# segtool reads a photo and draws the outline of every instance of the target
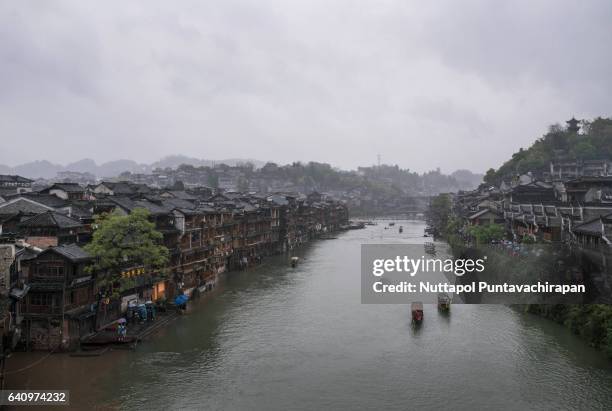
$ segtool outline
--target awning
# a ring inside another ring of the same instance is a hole
[[[175,298],[175,304],[177,305],[181,305],[185,304],[188,300],[189,298],[185,294],[181,294]]]
[[[23,299],[27,294],[30,289],[30,285],[24,285],[24,287],[22,288],[18,288],[16,287],[11,289],[9,296],[14,299],[19,300]]]

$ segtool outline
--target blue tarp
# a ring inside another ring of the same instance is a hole
[[[184,294],[177,296],[175,299],[175,304],[177,305],[181,305],[185,304],[188,300],[188,297],[185,295]]]

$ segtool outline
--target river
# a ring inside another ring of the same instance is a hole
[[[38,353],[15,353],[8,363],[8,372],[42,360],[26,372],[7,375],[8,388],[70,388],[73,408],[116,409],[263,409],[267,410],[374,409],[458,409],[463,410],[486,409],[520,410],[529,409],[612,409],[612,362],[558,325],[502,305],[453,305],[450,316],[439,316],[435,306],[425,306],[425,321],[419,329],[412,329],[408,305],[361,305],[360,300],[360,244],[394,242],[423,243],[423,222],[399,221],[394,228],[384,229],[386,222],[380,220],[378,225],[340,234],[338,239],[317,241],[297,251],[303,259],[296,269],[289,268],[286,256],[270,258],[254,270],[226,273],[213,293],[194,303],[189,312],[132,351],[117,351],[93,358],[78,358],[58,354],[47,357]],[[398,234],[397,226],[404,225],[404,234]]]

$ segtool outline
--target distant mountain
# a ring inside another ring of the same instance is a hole
[[[92,159],[85,159],[69,164],[64,167],[64,171],[72,171],[84,173],[90,173],[99,177],[114,177],[125,171],[129,171],[135,173],[147,172],[150,167],[151,166],[138,164],[135,161],[122,159],[103,163],[99,165]]]
[[[149,164],[140,164],[132,160],[122,159],[103,163],[99,165],[92,159],[87,158],[64,165],[54,164],[46,160],[41,160],[27,163],[12,167],[0,164],[0,174],[15,174],[34,179],[40,178],[49,179],[55,178],[58,172],[65,171],[71,171],[83,173],[90,173],[99,178],[108,177],[114,177],[126,171],[133,173],[150,173],[157,168],[176,168],[182,164],[187,164],[195,167],[206,166],[212,166],[216,164],[225,164],[232,166],[249,162],[254,164],[255,168],[261,168],[266,162],[258,160],[234,158],[219,160],[200,159],[182,155],[171,155]],[[458,170],[450,175],[458,182],[461,189],[474,189],[483,181],[483,175],[466,170]]]
[[[234,166],[241,163],[249,162],[254,164],[257,169],[261,167],[267,162],[251,159],[240,159],[236,158],[220,160],[215,160],[199,159],[182,155],[170,155],[172,156],[167,156],[156,162],[152,163],[150,167],[153,169],[158,168],[175,168],[183,164],[191,165],[195,167],[206,166],[212,166],[215,164],[226,164],[230,166]]]
[[[172,168],[176,168],[182,164],[186,164],[191,165],[195,167],[206,166],[210,166],[212,161],[199,159],[182,155],[171,155],[163,158],[155,162],[150,165],[151,169],[161,168],[162,169],[169,167]]]
[[[156,168],[164,168],[168,167],[175,168],[182,164],[189,164],[197,167],[202,166],[211,166],[215,164],[223,163],[232,166],[240,163],[251,162],[257,167],[263,166],[265,162],[257,160],[247,159],[208,160],[195,158],[182,155],[172,155],[163,158],[151,164],[140,164],[132,160],[122,159],[103,163],[99,165],[92,159],[83,159],[69,164],[65,166],[52,163],[46,160],[41,160],[27,163],[12,167],[0,164],[0,174],[17,174],[26,177],[35,179],[40,178],[48,179],[55,178],[58,172],[65,171],[71,171],[83,173],[90,173],[100,178],[105,177],[114,177],[126,171],[134,173],[149,173]]]
[[[99,177],[113,177],[118,175],[125,171],[129,171],[133,173],[144,173],[149,171],[150,166],[138,164],[135,161],[122,159],[123,160],[118,160],[104,163],[98,167],[98,171],[93,174]]]
[[[11,173],[19,175],[30,178],[50,178],[55,177],[57,173],[64,170],[64,167],[60,165],[52,163],[46,160],[40,160],[38,161],[31,162],[16,166],[11,169]]]
[[[96,175],[98,171],[98,166],[94,160],[90,159],[83,159],[76,162],[66,165],[65,168],[68,171],[73,171],[83,173],[90,173]]]
[[[216,161],[213,162],[216,164],[228,164],[226,165],[234,166],[239,164],[252,163],[255,167],[256,168],[260,168],[264,166],[267,162],[268,161],[263,161],[252,159],[247,159],[231,158],[229,159],[222,160]]]

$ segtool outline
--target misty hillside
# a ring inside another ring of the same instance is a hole
[[[26,163],[11,167],[0,164],[0,174],[15,174],[34,179],[39,178],[49,179],[55,178],[58,172],[69,171],[84,173],[90,173],[99,178],[106,177],[113,177],[127,171],[133,173],[148,173],[157,168],[175,168],[182,164],[192,165],[197,167],[202,166],[211,166],[217,163],[223,163],[231,166],[248,162],[252,163],[257,167],[262,166],[265,162],[249,159],[235,159],[213,160],[199,159],[181,155],[170,155],[150,164],[140,164],[132,160],[122,159],[98,164],[93,160],[88,158],[84,159],[64,165],[55,164],[45,160],[40,160]]]
[[[253,159],[245,159],[233,158],[221,160],[213,160],[199,159],[182,155],[172,155],[164,157],[160,160],[155,162],[150,165],[151,170],[158,168],[176,168],[181,165],[185,164],[194,166],[195,167],[200,167],[205,166],[210,167],[220,163],[226,164],[232,166],[247,163],[252,163],[257,168],[261,167],[266,163],[262,161]]]
[[[612,118],[603,118],[599,117],[590,121],[582,120],[576,128],[564,127],[557,124],[550,127],[547,133],[537,140],[527,149],[522,148],[496,170],[492,169],[488,170],[485,177],[487,183],[497,185],[503,180],[510,180],[514,176],[529,172],[538,175],[549,170],[549,165],[552,160],[569,159],[590,160],[606,158],[612,158]]]

